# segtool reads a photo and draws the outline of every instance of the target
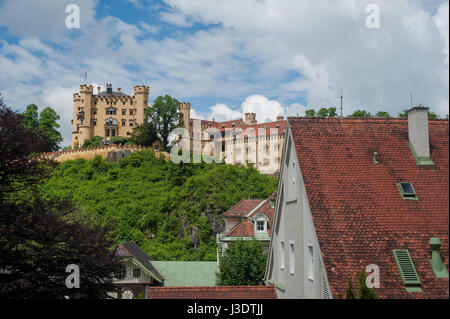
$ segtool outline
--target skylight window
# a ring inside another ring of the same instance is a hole
[[[417,195],[411,183],[407,182],[401,182],[397,184],[403,199],[418,199]]]

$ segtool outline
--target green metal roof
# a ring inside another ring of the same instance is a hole
[[[152,261],[153,265],[164,278],[164,286],[169,287],[205,286],[216,286],[216,272],[218,272],[218,265],[216,261],[210,262],[188,261]]]

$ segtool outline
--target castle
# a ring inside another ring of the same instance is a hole
[[[94,94],[94,87],[91,85],[80,85],[80,92],[73,95],[74,107],[74,111],[72,123],[73,127],[72,142],[72,147],[75,148],[83,144],[85,140],[95,136],[100,136],[107,141],[116,136],[129,136],[135,126],[144,122],[144,118],[145,110],[148,106],[149,86],[136,86],[134,89],[134,95],[132,96],[122,93],[120,87],[114,92],[111,84],[107,84],[106,91],[101,92],[99,86],[97,89],[97,94]]]
[[[228,164],[238,164],[246,166],[250,164],[259,171],[264,174],[277,175],[279,171],[286,127],[286,121],[283,116],[278,116],[276,121],[272,122],[260,123],[257,122],[255,113],[245,113],[245,121],[241,118],[236,120],[217,122],[214,118],[210,121],[206,120],[193,119],[190,117],[191,103],[180,103],[180,112],[182,113],[183,125],[189,134],[190,140],[190,151],[196,153],[195,144],[201,147],[199,151],[204,152],[205,147],[213,141],[221,144],[220,157]]]
[[[245,121],[240,119],[218,122],[213,119],[211,121],[194,119],[190,118],[191,104],[183,101],[180,105],[184,127],[190,135],[191,152],[196,153],[195,145],[200,146],[199,153],[213,140],[212,134],[221,145],[220,156],[227,164],[237,164],[246,165],[250,163],[260,172],[266,174],[277,174],[279,170],[286,126],[286,122],[283,116],[278,116],[276,121],[264,123],[257,122],[255,113],[245,113]],[[95,136],[100,136],[107,141],[116,136],[128,137],[135,126],[144,122],[145,110],[148,106],[149,86],[135,86],[133,96],[122,93],[120,87],[114,92],[111,84],[107,84],[106,91],[101,92],[99,86],[95,95],[93,85],[80,85],[80,92],[73,95],[74,111],[72,123],[73,127],[72,148],[76,148],[83,145],[84,141]],[[152,148],[159,149],[161,143],[157,142]]]

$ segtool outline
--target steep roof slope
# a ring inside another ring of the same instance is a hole
[[[408,119],[346,119],[288,118],[289,124],[308,198],[313,220],[331,289],[334,295],[344,294],[348,280],[352,274],[354,286],[358,285],[358,273],[369,264],[379,265],[381,287],[375,291],[382,298],[449,298],[449,280],[436,278],[428,260],[432,254],[428,243],[432,237],[439,237],[442,243],[441,256],[448,270],[449,200],[449,120],[429,120],[431,157],[435,164],[431,166],[418,166],[408,145]],[[406,292],[393,255],[393,249],[408,249],[420,279],[423,291],[419,294]],[[403,200],[397,185],[398,182],[412,182],[419,200]],[[378,152],[378,164],[374,163],[374,152]]]
[[[262,199],[242,199],[232,207],[225,212],[222,216],[223,217],[243,217],[245,216],[258,205],[264,200]]]
[[[154,275],[157,280],[161,281],[164,279],[159,272],[155,269],[149,256],[136,244],[132,241],[128,241],[119,245],[116,249],[117,254],[122,257],[131,257],[136,258],[139,263],[141,264],[149,271]]]

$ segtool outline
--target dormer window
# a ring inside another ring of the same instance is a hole
[[[417,195],[411,183],[407,182],[399,182],[397,184],[403,199],[418,199]]]
[[[265,231],[265,227],[266,223],[265,220],[257,220],[256,223],[256,231]]]

